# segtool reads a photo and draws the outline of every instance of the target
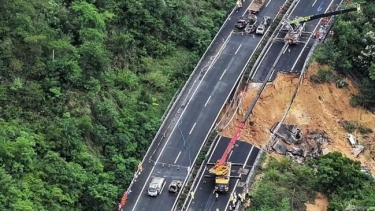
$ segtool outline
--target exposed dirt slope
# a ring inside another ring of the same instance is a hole
[[[375,175],[375,162],[373,159],[375,156],[375,143],[373,140],[362,138],[359,133],[354,133],[361,144],[366,145],[365,153],[356,159],[351,153],[351,148],[345,137],[347,133],[338,122],[343,119],[347,120],[356,121],[365,126],[375,131],[375,115],[363,109],[350,107],[349,103],[350,97],[358,91],[350,80],[344,79],[348,84],[348,88],[340,89],[336,88],[335,83],[316,84],[309,81],[311,75],[317,72],[320,67],[316,64],[312,64],[309,69],[290,111],[287,116],[284,123],[297,125],[301,128],[303,132],[310,131],[317,129],[326,131],[334,144],[327,146],[329,151],[339,151],[351,158],[360,161],[370,167]],[[270,85],[266,87],[255,107],[250,122],[247,123],[240,139],[247,141],[258,146],[263,145],[269,137],[269,131],[271,127],[281,119],[298,83],[298,76],[282,74],[278,74],[277,79]],[[253,85],[247,91],[243,93],[244,97],[240,108],[233,119],[221,133],[224,136],[231,137],[257,92],[259,88]],[[228,122],[231,115],[226,115],[222,114],[226,117],[220,126],[224,126],[223,122]]]
[[[317,193],[317,195],[315,199],[314,203],[306,203],[306,211],[327,211],[328,204],[328,200],[327,199],[323,194],[319,193]]]

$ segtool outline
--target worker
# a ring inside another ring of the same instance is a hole
[[[191,199],[194,200],[194,191],[191,191]]]
[[[237,206],[236,205],[237,200],[235,196],[233,200],[233,207]]]
[[[217,192],[215,193],[216,201],[218,201],[218,193]]]
[[[213,193],[217,192],[218,188],[219,187],[215,187],[214,191],[213,192]]]

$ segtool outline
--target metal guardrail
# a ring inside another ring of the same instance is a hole
[[[164,112],[162,119],[164,120],[162,124],[160,126],[154,138],[151,142],[150,146],[146,152],[145,155],[140,163],[140,167],[145,161],[148,155],[155,144],[159,135],[160,135],[165,126],[168,122],[168,120],[175,109],[178,102],[181,98],[194,77],[195,77],[195,80],[190,89],[184,101],[180,107],[184,107],[185,104],[190,95],[189,94],[194,88],[194,86],[198,80],[199,76],[198,74],[197,76],[197,71],[204,58],[205,58],[207,53],[210,49],[212,45],[217,39],[217,38],[221,32],[236,9],[236,7],[235,6],[227,17],[224,23],[218,31],[215,36],[212,40],[211,42],[195,67],[193,71],[190,75],[188,79],[175,99],[175,101],[173,97],[171,101],[174,103],[170,107],[171,103],[167,106],[171,108],[167,109],[168,113],[167,112],[166,116]],[[134,174],[134,176],[126,191],[124,192],[124,196],[128,193],[142,171],[142,168],[138,168]],[[165,130],[164,133],[163,137],[167,135],[166,134],[174,122],[176,118],[181,112],[181,108],[179,108],[176,112],[174,117],[169,124]],[[162,141],[161,139],[160,142]]]
[[[299,85],[301,84],[303,79],[303,75],[307,69],[309,65],[309,60],[310,62],[313,53],[320,42],[319,41],[315,41],[310,50],[307,56],[302,69],[301,74],[299,78],[299,82],[300,82],[296,89],[295,94],[294,94],[289,106],[290,109],[291,105],[292,104],[298,90]],[[252,183],[250,183],[253,179],[255,176],[256,171],[256,167],[258,166],[260,158],[263,154],[264,152],[265,151],[261,150],[257,157],[252,169],[245,183],[245,187],[247,187],[243,189],[246,190],[246,189],[249,190],[251,189]],[[239,210],[243,202],[239,201],[235,209],[237,211]],[[328,24],[328,25],[332,25],[334,18],[331,18]],[[288,108],[280,122],[282,122],[285,118],[286,115],[285,115],[288,111],[289,110]],[[248,192],[246,191],[246,193],[244,192],[241,194],[245,194]],[[329,31],[330,30],[327,30],[327,35]],[[341,2],[339,5],[341,5],[342,1]],[[272,136],[273,135],[271,135],[270,140]]]
[[[179,88],[175,93],[172,98],[163,114],[161,118],[159,119],[164,120],[166,116],[169,112],[174,103],[175,102],[178,95],[181,91],[181,88]]]
[[[261,62],[261,60],[265,55],[265,54],[270,46],[273,42],[273,39],[277,36],[280,29],[282,25],[280,24],[282,20],[280,20],[280,22],[277,26],[274,31],[271,35],[268,41],[265,45],[256,61],[255,62],[251,70],[250,71],[249,76],[246,82],[247,83],[249,83],[252,78],[253,74],[256,70]],[[278,18],[283,18],[286,16],[290,16],[290,14],[292,11],[292,10],[300,0],[289,0],[285,1],[282,7],[283,8],[285,8],[285,6],[288,6],[288,8],[286,12],[284,13],[282,17],[278,17],[279,13],[278,14],[274,20],[275,20]],[[290,3],[290,5],[287,4]]]
[[[289,1],[285,1],[281,8],[285,8],[287,6],[288,10],[284,13],[283,14],[282,10],[278,12],[276,16],[273,20],[266,32],[262,38],[261,43],[263,42],[265,37],[269,36],[267,40],[267,42],[264,46],[260,45],[261,46],[256,49],[255,49],[254,53],[255,55],[258,48],[262,48],[262,50],[258,56],[256,58],[249,73],[248,74],[249,76],[245,83],[240,83],[237,85],[236,90],[234,96],[238,96],[238,92],[242,85],[245,85],[245,87],[241,92],[246,90],[252,76],[255,72],[258,67],[260,61],[263,57],[266,51],[270,46],[273,41],[273,38],[279,34],[277,32],[281,26],[278,22],[275,30],[270,30],[275,21],[280,18],[280,21],[285,16],[290,14],[291,10],[289,9],[294,8],[295,4],[300,0],[294,0],[290,5],[286,5],[288,4]],[[235,113],[239,108],[241,105],[242,101],[240,99],[240,103],[238,103],[234,113],[231,119],[233,118]],[[230,120],[229,121],[226,125],[226,126],[220,128],[221,130],[225,129],[228,124],[229,126]],[[246,74],[241,75],[241,81],[243,82],[243,80]],[[271,32],[272,31],[272,35],[267,35]],[[283,15],[283,17],[277,17],[281,15]],[[251,65],[252,61],[250,61]],[[233,99],[230,101],[234,101]]]
[[[184,210],[187,202],[189,200],[190,196],[189,192],[190,193],[193,190],[194,186],[192,185],[187,195],[183,205],[182,208],[182,210]],[[202,171],[203,168],[206,161],[206,160],[204,161],[203,161],[199,169]],[[256,54],[252,54],[245,66],[247,67],[249,64],[252,56]],[[243,79],[243,76],[246,71],[245,70],[242,74],[241,79]],[[260,44],[257,48],[257,49],[254,49],[254,52],[259,48]],[[213,144],[209,147],[211,148],[215,143],[211,143]],[[259,42],[262,42],[264,37],[266,36],[263,36],[262,40]],[[294,0],[293,2],[296,1],[300,1],[298,0]],[[286,16],[284,15],[288,13],[284,13],[283,16]],[[279,15],[280,15],[280,13],[276,13]],[[240,83],[238,86],[239,86],[242,84]],[[194,179],[193,183],[194,185],[194,181],[195,181]],[[182,192],[184,191],[180,191],[180,193]],[[291,1],[293,0],[288,0]],[[175,210],[177,209],[176,207]],[[286,2],[288,2],[287,0]],[[246,67],[245,69],[247,69]],[[206,158],[207,159],[207,155]]]
[[[309,65],[309,63],[316,48],[321,42],[317,40],[315,40],[305,60],[301,73],[299,77],[299,83],[296,88],[294,93],[281,119],[273,130],[274,131],[278,131],[285,119],[293,103],[299,89],[299,87],[302,83],[304,78],[305,71],[306,71]],[[264,145],[265,148],[267,148],[271,147],[272,144],[276,137],[274,133],[271,132],[269,139],[268,139]],[[334,17],[332,17],[329,21],[327,25],[328,25],[330,29],[330,25],[332,25],[334,20]],[[339,8],[343,1],[341,1],[338,5],[337,9]],[[330,31],[326,31],[327,34]]]
[[[243,188],[243,192],[240,194],[243,196],[245,196],[245,194],[249,194],[248,193],[251,189],[252,183],[253,185],[252,181],[253,181],[257,171],[257,167],[259,164],[260,160],[264,153],[264,151],[262,150],[260,150],[256,158],[252,168],[245,182],[245,186]],[[238,202],[235,208],[235,211],[238,211],[240,208],[243,202],[240,200],[238,200]]]
[[[259,42],[260,44],[256,47],[258,48],[254,49],[252,56],[255,55],[258,50],[262,45],[262,42],[264,42],[264,39],[270,35],[268,34],[272,31],[272,33],[268,39],[266,45],[264,46],[268,46],[269,43],[273,34],[274,31],[276,31],[271,29],[272,25],[274,24],[277,18],[276,17],[280,15],[282,11],[278,11],[278,12],[270,25],[270,28],[269,26]],[[246,74],[244,72],[241,76],[240,81],[236,87],[236,89],[234,92],[234,98],[231,99],[231,103],[235,101],[235,95],[236,97],[240,89],[244,84],[243,85],[243,80]],[[255,64],[254,64],[251,69],[249,73],[249,75],[252,75],[255,70]],[[261,53],[260,55],[256,56],[256,62],[261,57]],[[247,65],[250,66],[249,64],[251,64],[253,59],[252,57],[250,61]],[[222,130],[226,127],[218,128],[215,127],[215,129],[219,129]],[[240,104],[238,104],[236,110],[239,108]],[[241,92],[246,90],[246,86],[244,90],[241,90]],[[262,52],[267,48],[263,48]],[[246,85],[248,84],[248,80],[245,84]],[[284,6],[285,2],[284,3],[282,7]],[[247,66],[246,70],[248,68]],[[217,127],[219,125],[218,123]]]
[[[194,186],[199,180],[199,174],[200,176],[203,172],[204,173],[205,166],[207,162],[207,160],[206,160],[211,153],[213,153],[214,146],[216,145],[217,141],[219,141],[218,136],[219,138],[219,134],[217,134],[209,149],[205,155],[205,158],[200,166],[192,183],[191,186],[190,191],[189,189],[188,194],[191,193],[194,188]],[[184,200],[184,204],[182,206],[181,210],[184,210],[187,204],[185,204],[189,201],[187,200],[188,199]],[[189,198],[188,196],[187,198]]]

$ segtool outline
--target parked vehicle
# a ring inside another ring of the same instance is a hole
[[[173,180],[170,184],[168,188],[169,192],[177,193],[181,188],[182,186],[182,181],[177,180]]]
[[[270,25],[271,21],[271,18],[267,16],[263,17],[263,20],[259,25],[256,30],[256,34],[258,34],[263,35],[266,30],[266,28]]]
[[[256,22],[257,24],[257,16],[253,14],[250,14],[248,18],[244,17],[241,17],[237,22],[235,25],[236,30],[238,31],[242,31],[242,30],[246,33],[251,33],[255,31],[257,27]]]
[[[151,196],[156,196],[162,193],[163,190],[166,182],[164,177],[154,177],[151,181],[149,185],[148,191],[148,195]]]

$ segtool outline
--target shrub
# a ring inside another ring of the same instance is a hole
[[[334,75],[333,71],[330,69],[319,69],[319,71],[315,74],[313,74],[310,78],[311,81],[315,83],[323,83],[332,82],[336,80],[337,79],[336,75]]]
[[[343,121],[339,124],[341,124],[345,131],[349,132],[347,133],[352,133],[356,131],[357,131],[363,135],[369,134],[373,132],[372,129],[366,127],[355,121]]]

